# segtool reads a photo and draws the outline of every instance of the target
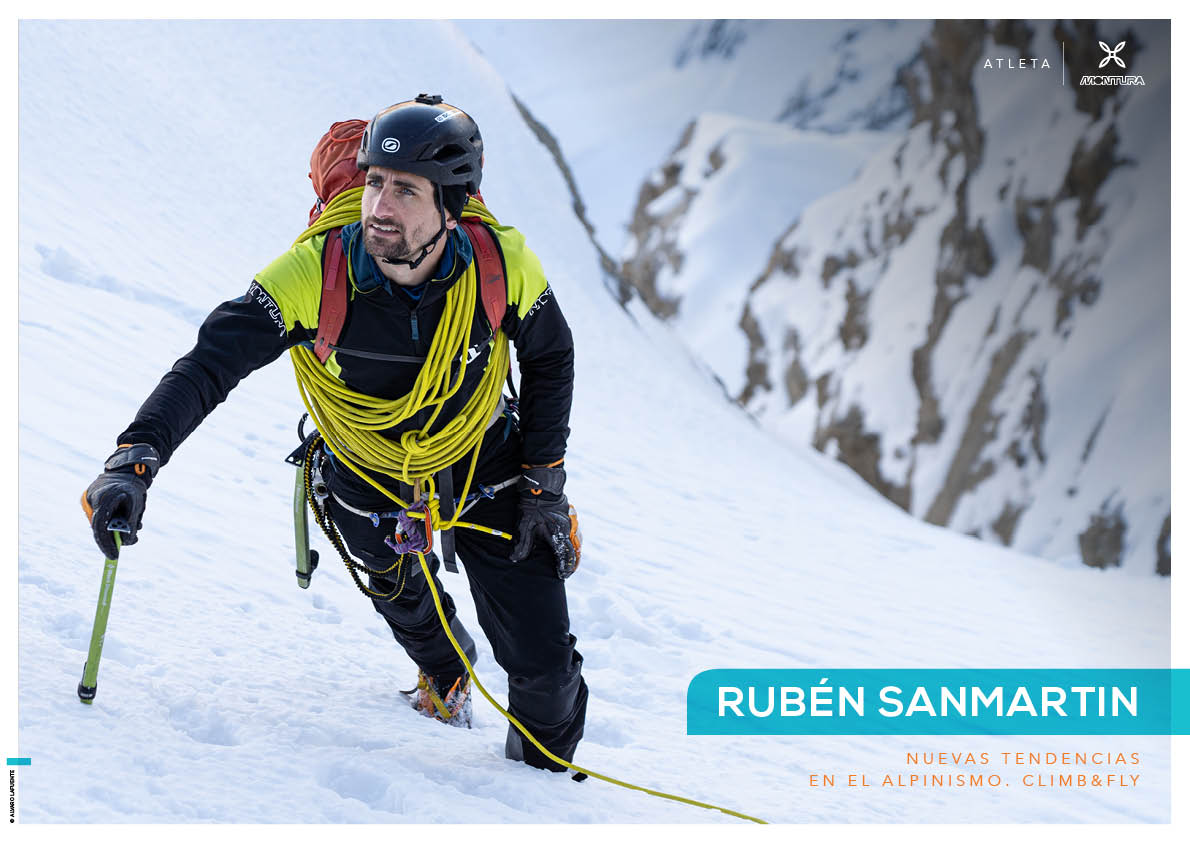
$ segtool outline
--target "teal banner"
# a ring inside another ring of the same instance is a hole
[[[717,669],[700,672],[690,683],[687,696],[687,734],[700,735],[1162,735],[1190,733],[1190,670],[1130,669]]]

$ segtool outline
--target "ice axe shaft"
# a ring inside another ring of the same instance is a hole
[[[77,688],[78,697],[83,704],[92,704],[96,694],[98,670],[105,636],[117,568],[117,559],[112,558],[105,561],[90,643],[82,679]],[[113,532],[117,551],[122,545],[120,532],[129,530],[123,522],[114,520],[109,528]]]

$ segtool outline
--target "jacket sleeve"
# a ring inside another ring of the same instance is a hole
[[[164,465],[184,440],[246,375],[276,359],[283,351],[306,338],[306,331],[299,325],[288,331],[276,302],[260,283],[253,281],[246,295],[219,305],[204,321],[193,349],[174,364],[140,408],[131,424],[117,439],[118,444],[149,443],[157,450]]]
[[[519,401],[524,463],[530,465],[548,465],[564,458],[569,430],[568,425],[572,402],[574,374],[574,351],[571,331],[538,259],[524,244],[523,238],[512,229],[497,229],[505,261],[509,304],[502,326],[515,345],[521,376]]]

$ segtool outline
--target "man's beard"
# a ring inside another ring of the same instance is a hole
[[[363,227],[363,242],[366,253],[377,259],[392,260],[409,260],[411,250],[403,229],[399,229],[383,239],[371,231],[370,224],[375,220],[368,220]]]

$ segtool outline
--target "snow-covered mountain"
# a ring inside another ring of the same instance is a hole
[[[485,138],[484,194],[497,217],[519,228],[540,257],[575,334],[577,374],[566,491],[579,510],[585,539],[582,569],[567,583],[571,620],[592,694],[578,761],[599,772],[780,822],[1158,822],[1170,820],[1169,738],[1128,737],[1125,750],[1142,754],[1141,785],[1123,791],[1011,789],[983,797],[961,789],[816,790],[806,780],[820,769],[901,771],[917,737],[716,738],[686,736],[686,688],[696,673],[715,667],[1168,667],[1170,656],[1170,581],[1059,565],[919,522],[889,503],[833,458],[775,436],[726,399],[688,347],[636,299],[618,307],[588,229],[572,209],[571,186],[523,109],[561,138],[551,102],[509,84],[471,28],[436,22],[24,22],[19,27],[19,435],[18,450],[19,746],[18,814],[26,822],[298,823],[727,822],[735,819],[591,780],[580,784],[503,759],[504,720],[477,698],[473,732],[435,726],[408,708],[398,694],[416,672],[318,534],[323,561],[309,590],[297,588],[292,569],[292,468],[284,463],[302,406],[286,359],[248,377],[184,444],[152,484],[140,543],[122,552],[94,706],[76,700],[103,565],[77,502],[134,412],[218,302],[244,294],[252,277],[301,232],[312,197],[306,176],[311,146],[333,121],[365,115],[421,91],[438,91],[476,117]],[[574,60],[573,87],[634,69],[593,48],[591,33],[559,23],[552,44]],[[961,747],[978,752],[1112,749],[1117,739],[969,736]],[[571,161],[597,232],[637,172],[589,182],[589,159]],[[662,107],[682,114],[697,98],[671,73],[641,77]],[[682,75],[705,61],[680,24],[629,28],[626,45],[676,31],[674,54],[687,50]],[[815,143],[804,128],[749,127],[773,154]],[[505,679],[478,633],[480,678],[504,702]],[[479,628],[463,577],[445,577],[466,626]],[[592,128],[591,150],[615,149],[618,126]],[[548,24],[507,25],[506,50]],[[821,189],[848,189],[842,153]],[[641,131],[645,140],[672,144],[658,124]],[[712,27],[706,35],[726,52],[732,39]],[[849,135],[888,128],[847,121]],[[856,158],[871,155],[863,133],[854,137]]]
[[[811,445],[845,463],[894,503],[927,521],[1053,559],[1101,567],[1122,565],[1137,574],[1170,573],[1170,23],[962,22],[928,24],[918,33],[879,23],[854,24],[838,35],[825,25],[812,70],[795,63],[778,77],[788,95],[756,97],[749,114],[723,113],[713,101],[675,131],[676,143],[639,190],[621,265],[625,279],[719,377],[730,396],[789,441]],[[815,24],[703,24],[691,30],[675,64],[699,62],[721,68],[764,55],[778,35]],[[1144,86],[1082,86],[1084,74],[1142,75]],[[1119,45],[1128,69],[1099,69],[1104,43]]]

